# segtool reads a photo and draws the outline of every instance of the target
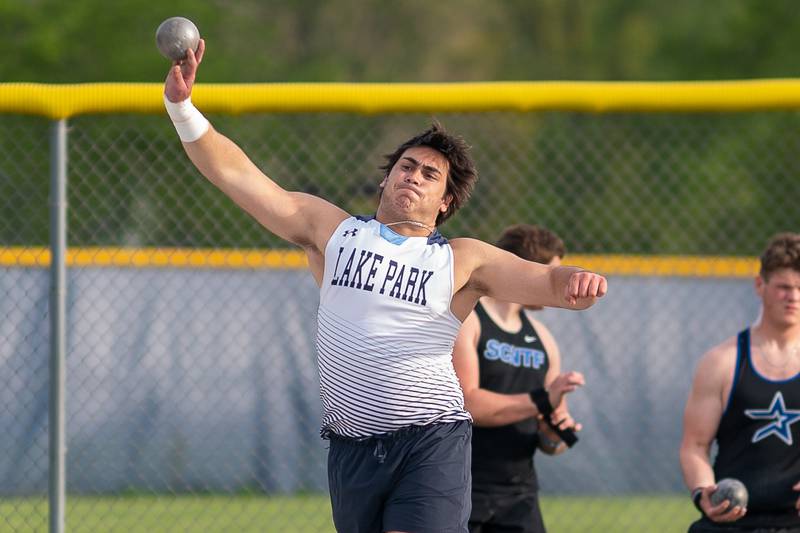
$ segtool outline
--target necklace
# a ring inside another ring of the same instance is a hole
[[[766,350],[765,343],[761,343],[758,347],[764,360],[771,366],[778,369],[783,369],[796,360],[796,356],[800,348],[800,343],[796,343],[792,345],[787,346],[784,351],[786,355],[782,364],[777,364],[771,360],[767,353],[770,351],[778,352],[778,350]]]
[[[412,220],[404,220],[385,224],[383,225],[387,227],[403,224],[408,224],[414,226],[420,227],[427,230],[429,233],[433,233],[436,227],[429,226],[421,222],[416,221]]]

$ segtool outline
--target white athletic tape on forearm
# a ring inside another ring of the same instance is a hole
[[[184,142],[194,142],[204,135],[210,127],[210,123],[192,103],[190,98],[177,103],[170,102],[164,94],[164,100],[166,109],[175,127],[180,138]]]

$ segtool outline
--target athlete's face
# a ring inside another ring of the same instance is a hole
[[[763,308],[764,318],[777,327],[785,328],[795,326],[800,326],[800,272],[787,268],[774,271],[766,281],[760,275],[756,279],[756,289],[763,302]]]
[[[445,212],[452,198],[445,195],[449,165],[447,159],[438,151],[429,147],[420,146],[406,150],[380,185],[383,189],[381,204],[387,201],[387,206],[399,216],[412,220],[432,224],[440,212]]]
[[[559,266],[561,263],[561,258],[555,255],[547,265],[554,266]],[[523,306],[526,310],[537,311],[544,309],[544,306],[530,305],[526,305],[528,306]]]

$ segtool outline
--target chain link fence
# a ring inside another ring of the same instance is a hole
[[[66,373],[67,481],[66,520],[70,531],[333,531],[327,496],[326,443],[317,436],[321,417],[314,347],[317,290],[298,253],[259,226],[193,170],[166,116],[109,115],[76,117],[68,120],[68,272]],[[467,235],[491,241],[510,223],[544,224],[563,237],[570,253],[588,261],[600,254],[645,255],[657,263],[661,256],[755,256],[774,232],[798,229],[800,129],[796,110],[719,114],[534,112],[438,113],[435,118],[471,143],[481,178],[470,203],[441,229],[447,237]],[[580,444],[563,456],[538,458],[545,519],[550,531],[684,531],[696,515],[682,485],[678,461],[682,410],[695,362],[704,351],[753,321],[759,311],[749,277],[710,277],[700,261],[695,274],[624,275],[609,271],[611,295],[586,314],[549,310],[540,314],[560,342],[565,368],[583,371],[588,387],[572,395],[572,411],[585,428]],[[47,527],[49,310],[48,243],[49,123],[46,119],[5,114],[0,129],[0,531],[44,531]],[[284,187],[320,195],[352,213],[370,214],[376,205],[382,155],[432,122],[432,114],[267,113],[236,116],[208,114],[217,128],[239,143],[256,163]]]

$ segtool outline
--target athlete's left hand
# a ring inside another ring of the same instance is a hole
[[[558,375],[550,384],[548,388],[548,398],[555,413],[560,409],[566,409],[564,402],[564,396],[568,393],[572,392],[585,384],[585,379],[582,373],[575,371],[569,371]]]
[[[746,507],[738,506],[732,506],[730,500],[724,500],[715,506],[711,502],[710,498],[712,493],[717,490],[716,484],[702,487],[700,506],[704,513],[711,521],[719,523],[725,523],[734,522],[740,519],[745,515],[747,511]]]
[[[588,271],[579,271],[571,274],[567,284],[565,295],[566,301],[570,306],[585,307],[592,304],[596,299],[605,295],[607,291],[607,282],[606,278],[598,274]]]

